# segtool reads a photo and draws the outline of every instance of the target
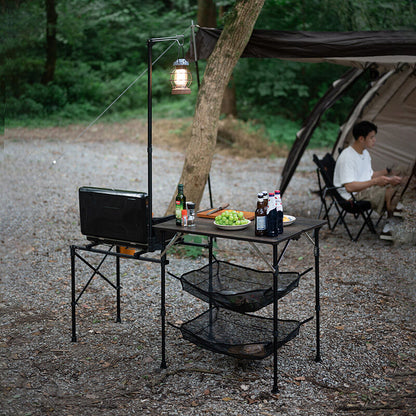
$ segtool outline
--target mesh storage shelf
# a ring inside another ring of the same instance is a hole
[[[273,319],[250,315],[237,313],[229,310],[215,307],[210,309],[197,317],[181,325],[180,328],[184,339],[211,351],[224,354],[242,359],[258,360],[266,357],[273,353]],[[278,320],[278,339],[277,348],[279,348],[298,334],[300,326],[306,321],[302,322],[291,320]]]
[[[210,282],[208,264],[199,269],[188,272],[178,278],[181,282],[183,289],[194,296],[199,298],[207,302],[211,299],[214,305],[218,306],[242,313],[257,311],[273,302],[273,273],[270,271],[261,271],[217,260],[212,263],[212,281]],[[298,272],[279,272],[278,298],[282,297],[298,286],[300,275]]]

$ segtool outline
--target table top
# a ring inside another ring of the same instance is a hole
[[[275,245],[290,239],[296,239],[303,233],[317,229],[320,229],[327,222],[323,220],[298,217],[293,224],[284,227],[284,231],[276,237],[264,237],[255,235],[254,220],[248,226],[248,227],[242,230],[225,230],[217,228],[212,219],[199,218],[197,217],[195,221],[195,226],[190,227],[188,226],[184,227],[176,225],[176,220],[172,219],[163,223],[155,224],[152,228],[157,230],[188,234],[194,234],[220,238],[255,242],[265,244]]]

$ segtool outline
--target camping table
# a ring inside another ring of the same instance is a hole
[[[293,240],[298,240],[303,234],[314,246],[315,270],[315,309],[316,331],[316,354],[315,361],[319,362],[321,358],[320,353],[320,304],[319,281],[319,230],[327,221],[313,219],[299,218],[291,225],[284,228],[284,232],[277,237],[259,237],[255,235],[253,221],[246,229],[237,231],[218,229],[213,223],[213,219],[196,218],[194,227],[182,227],[176,225],[175,219],[156,225],[152,227],[162,233],[162,241],[165,241],[166,233],[175,233],[169,244],[163,247],[161,254],[161,307],[162,351],[161,367],[166,369],[166,320],[165,297],[165,270],[167,262],[167,248],[184,234],[194,234],[208,237],[209,259],[210,264],[213,258],[212,245],[213,239],[221,238],[244,241],[250,243],[256,248],[255,244],[263,244],[272,246],[273,258],[273,329],[273,351],[274,361],[273,388],[272,392],[277,392],[277,348],[278,326],[278,298],[277,294],[279,274],[279,263],[289,244]],[[280,243],[285,243],[279,257],[278,247]],[[314,237],[310,237],[308,233],[313,231]]]

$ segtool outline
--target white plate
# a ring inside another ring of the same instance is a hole
[[[251,222],[252,221],[248,220],[249,222],[245,224],[241,225],[220,225],[215,223],[215,221],[214,220],[214,224],[217,228],[225,230],[241,230],[247,228],[248,226]]]
[[[287,221],[283,221],[283,225],[286,226],[293,224],[296,220],[296,217],[288,215],[285,215],[283,216],[289,219]]]

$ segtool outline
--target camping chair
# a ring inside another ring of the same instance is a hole
[[[333,178],[335,166],[335,161],[331,154],[327,153],[323,159],[319,159],[314,153],[313,160],[317,167],[317,171],[319,190],[319,194],[321,201],[321,207],[318,217],[320,218],[323,210],[325,212],[323,218],[327,220],[329,228],[332,232],[339,223],[343,224],[351,240],[357,241],[366,225],[371,233],[376,233],[375,227],[371,218],[372,210],[370,202],[363,200],[357,201],[351,193],[351,200],[344,199],[338,192],[339,187],[335,187],[333,183]],[[357,234],[353,236],[345,220],[345,218],[348,213],[352,214],[356,220],[362,219],[363,222]],[[329,213],[334,206],[338,215],[334,223],[331,224]],[[376,225],[381,221],[381,215],[380,217]]]

